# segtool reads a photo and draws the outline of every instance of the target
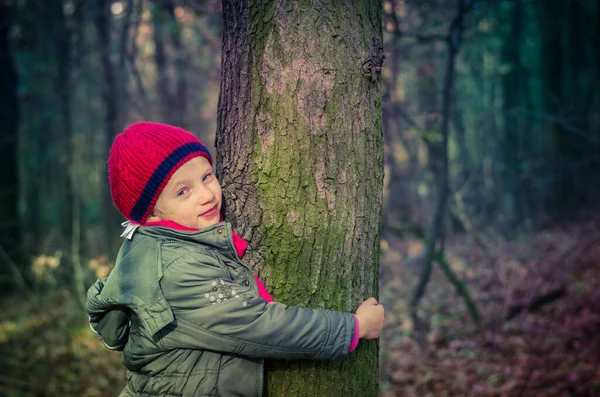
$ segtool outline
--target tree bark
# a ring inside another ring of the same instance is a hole
[[[258,1],[246,2],[223,0],[224,26],[221,89],[218,108],[217,135],[217,170],[225,197],[225,216],[249,243],[248,262],[261,277],[276,300],[290,305],[348,311],[353,311],[364,298],[378,295],[379,245],[382,205],[383,159],[380,70],[383,59],[381,23],[381,4],[368,0],[347,2],[340,6],[330,1],[313,1],[309,7],[304,2]],[[268,363],[266,394],[270,396],[291,395],[329,396],[376,396],[378,389],[378,343],[361,341],[357,350],[341,362],[279,361]]]

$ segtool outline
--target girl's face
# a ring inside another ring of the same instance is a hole
[[[158,199],[152,215],[148,217],[148,222],[163,221],[173,221],[182,226],[195,229],[204,229],[219,222],[222,202],[222,191],[210,164],[206,158],[199,156],[188,161],[173,174]]]

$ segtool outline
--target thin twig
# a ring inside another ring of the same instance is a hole
[[[567,294],[566,285],[562,284],[561,285],[552,289],[544,294],[536,295],[528,299],[516,302],[509,306],[505,315],[505,319],[508,321],[515,317],[516,315],[525,310],[529,312],[533,312],[545,305]]]
[[[583,130],[568,122],[564,116],[550,114],[533,109],[516,108],[515,111],[525,116],[558,124],[563,127],[566,131],[574,134],[586,140],[595,144],[599,144],[597,140],[591,132]]]

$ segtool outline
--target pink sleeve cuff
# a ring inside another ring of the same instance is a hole
[[[257,284],[260,297],[264,299],[267,303],[271,303],[275,301],[274,300],[270,295],[263,284],[258,278],[255,274],[254,276]]]
[[[350,352],[354,351],[358,344],[359,338],[359,324],[356,315],[354,315],[355,325],[355,332],[352,340],[350,345],[348,349],[348,352]]]

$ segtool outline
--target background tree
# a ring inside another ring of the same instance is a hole
[[[181,42],[181,28],[175,17],[175,2],[171,0],[161,0],[155,2],[153,11],[155,52],[155,59],[157,71],[157,81],[158,95],[162,117],[167,123],[186,128],[187,82],[187,56]],[[173,63],[173,71],[169,74],[167,63],[171,59]],[[170,47],[170,56],[166,55]]]
[[[18,171],[17,164],[19,119],[18,84],[18,77],[15,69],[14,58],[10,44],[9,31],[14,19],[14,8],[3,4],[0,7],[0,90],[3,94],[0,100],[0,119],[4,121],[0,134],[0,149],[5,154],[0,157],[0,168],[3,184],[0,196],[0,261],[7,265],[0,268],[0,285],[6,286],[10,285],[17,269],[13,268],[21,264],[19,219],[16,215],[18,211]]]
[[[242,2],[225,0],[223,10],[224,23],[221,85],[216,146],[218,170],[226,201],[226,216],[250,245],[249,262],[263,278],[275,299],[287,304],[352,312],[364,298],[378,295],[379,245],[383,173],[380,72],[383,59],[380,4],[368,0],[354,1],[340,6],[326,0],[309,4],[281,1],[262,1]],[[361,342],[356,352],[340,363],[277,361],[268,366],[267,395],[346,396],[350,395],[377,396],[378,373],[377,342]]]
[[[112,58],[111,49],[118,38],[111,34],[115,24],[111,16],[111,0],[96,0],[92,10],[93,20],[97,36],[97,40],[101,66],[102,86],[102,95],[104,110],[102,136],[104,153],[108,153],[115,137],[120,131],[120,126],[124,118],[123,112],[126,105],[121,87],[124,81],[118,81],[123,74],[119,72]],[[116,251],[118,244],[116,237],[121,217],[112,203],[107,178],[103,178],[101,187],[104,231],[107,237],[103,242],[107,245],[102,249],[112,252]],[[120,40],[121,52],[125,51],[126,39]],[[121,32],[122,37],[127,35],[129,27],[125,25]]]

